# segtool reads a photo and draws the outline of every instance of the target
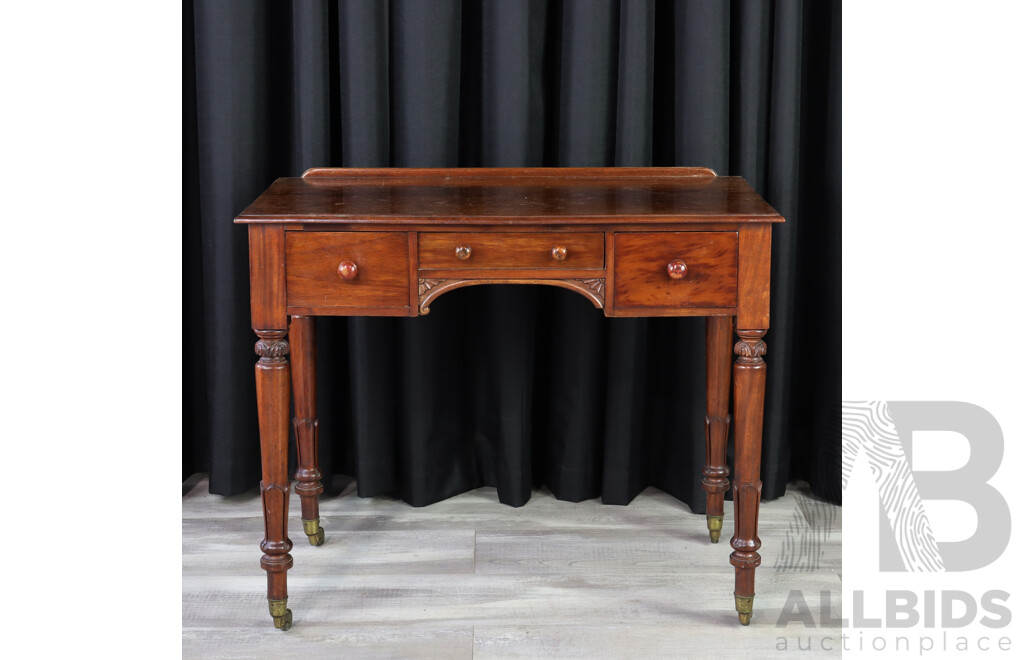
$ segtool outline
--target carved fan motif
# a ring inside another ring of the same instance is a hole
[[[446,281],[442,279],[419,279],[418,293],[421,297],[435,287]]]
[[[594,279],[585,279],[577,280],[595,293],[603,302],[605,289],[605,279],[596,278]]]

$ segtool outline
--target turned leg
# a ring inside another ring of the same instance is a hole
[[[706,403],[705,432],[706,454],[702,485],[707,494],[707,525],[712,543],[718,543],[723,526],[724,496],[729,484],[729,471],[726,461],[727,443],[730,420],[728,413],[731,359],[732,317],[715,316],[706,318]]]
[[[292,377],[294,396],[295,416],[293,420],[298,450],[298,466],[295,476],[297,482],[295,489],[301,500],[301,517],[304,531],[311,545],[320,546],[324,544],[324,531],[320,524],[318,498],[323,489],[318,463],[318,424],[316,412],[316,346],[315,319],[307,316],[292,316],[289,336],[291,345]]]
[[[736,330],[740,340],[733,347],[737,357],[733,367],[735,435],[735,470],[733,493],[735,514],[734,533],[731,543],[734,550],[729,559],[735,568],[735,600],[740,622],[747,626],[751,620],[755,571],[761,560],[758,550],[761,544],[757,534],[758,513],[761,489],[760,473],[761,440],[766,368],[763,358],[767,345],[761,340],[766,330]]]
[[[260,484],[265,524],[265,537],[261,544],[263,555],[260,566],[267,571],[269,608],[276,628],[288,630],[292,623],[292,613],[287,607],[286,571],[294,564],[289,553],[292,547],[287,531],[288,500],[290,487],[287,471],[288,463],[288,421],[290,400],[287,331],[283,330],[256,330],[260,338],[255,348],[260,358],[255,367],[263,478]]]

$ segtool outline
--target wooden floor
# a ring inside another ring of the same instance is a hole
[[[292,494],[290,527],[295,565],[289,573],[289,606],[294,612],[294,627],[286,633],[273,628],[265,597],[265,575],[259,566],[262,520],[258,493],[228,498],[208,494],[208,481],[200,474],[182,485],[183,658],[507,658],[530,657],[595,658],[804,657],[839,656],[837,638],[830,655],[821,651],[821,637],[838,637],[839,629],[776,625],[791,589],[801,589],[817,621],[819,591],[831,592],[832,614],[838,618],[841,599],[841,509],[812,499],[802,488],[792,485],[785,497],[760,506],[763,566],[758,570],[754,618],[749,628],[738,625],[733,605],[733,569],[729,563],[732,505],[726,502],[725,530],[719,545],[709,543],[704,518],[661,490],[647,489],[627,507],[557,501],[547,490],[536,492],[526,507],[514,508],[498,503],[494,489],[484,488],[420,509],[390,498],[359,499],[350,483],[338,497],[322,499],[321,509],[327,540],[322,548],[309,545],[299,523],[298,497]],[[781,638],[788,644],[788,652],[777,651]]]

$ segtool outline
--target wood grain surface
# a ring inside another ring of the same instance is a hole
[[[294,565],[287,531],[289,370],[286,314],[295,317],[296,395],[295,418],[299,455],[299,492],[311,544],[321,540],[317,525],[316,412],[312,402],[314,341],[310,317],[318,315],[412,316],[429,313],[431,301],[444,292],[475,284],[545,284],[568,288],[585,296],[608,316],[717,316],[708,325],[724,336],[736,315],[737,349],[734,384],[737,526],[731,542],[739,620],[748,624],[755,569],[760,565],[758,526],[760,434],[764,388],[763,337],[768,327],[771,224],[784,220],[739,177],[719,177],[708,168],[325,169],[310,170],[301,179],[279,179],[235,220],[249,225],[252,316],[260,360],[256,367],[265,516],[262,566],[267,570],[270,611],[278,628],[288,628],[286,571]],[[728,417],[725,377],[709,402],[705,485],[710,497],[708,530],[718,540]],[[666,548],[641,542],[630,566],[665,564]],[[474,532],[474,577],[488,574],[477,570],[479,530]],[[587,563],[555,564],[560,575]],[[715,340],[708,355],[723,352],[724,340]],[[516,547],[515,539],[498,545]]]
[[[739,267],[739,287],[744,293],[738,306],[737,319],[737,327],[769,329],[770,305],[770,287],[765,284],[770,282],[771,260],[771,225],[756,226],[744,227],[739,233],[740,253],[741,257]]]
[[[454,233],[424,232],[419,234],[419,265],[421,269],[469,268],[478,269],[524,269],[535,268],[568,269],[600,269],[604,267],[604,234],[597,232],[546,232],[524,233],[501,232],[495,233],[474,233],[460,232]],[[456,257],[455,248],[463,245],[471,248],[471,255],[464,261]],[[558,247],[565,247],[565,256],[563,260],[556,260],[551,252]]]
[[[737,234],[732,232],[654,232],[650,233],[615,233],[614,290],[615,309],[639,308],[730,307],[737,304]],[[686,274],[682,279],[671,279],[666,268],[674,260],[681,260],[687,265]]]
[[[295,233],[289,232],[286,239],[288,305],[299,307],[406,307],[409,302],[409,242],[405,233],[352,232]],[[353,262],[358,268],[358,275],[349,282],[338,276],[338,265],[345,261]]]
[[[285,270],[284,251],[285,233],[282,226],[249,226],[249,259],[252,329],[275,329],[282,330],[287,328],[287,318],[284,312],[285,298]]]
[[[727,221],[732,222],[783,222],[783,218],[741,178],[716,176],[705,168],[562,168],[354,169],[321,169],[303,178],[279,178],[235,219],[239,223],[344,222],[367,224],[418,222],[426,220],[439,224],[463,224],[470,220],[486,224],[574,224],[582,222],[634,222],[638,223]]]

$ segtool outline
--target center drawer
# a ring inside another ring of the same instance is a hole
[[[550,232],[536,233],[489,232],[485,233],[433,232],[435,233],[420,233],[418,238],[419,264],[420,269],[497,269],[501,268],[600,269],[604,267],[604,234],[599,232],[583,233]]]

